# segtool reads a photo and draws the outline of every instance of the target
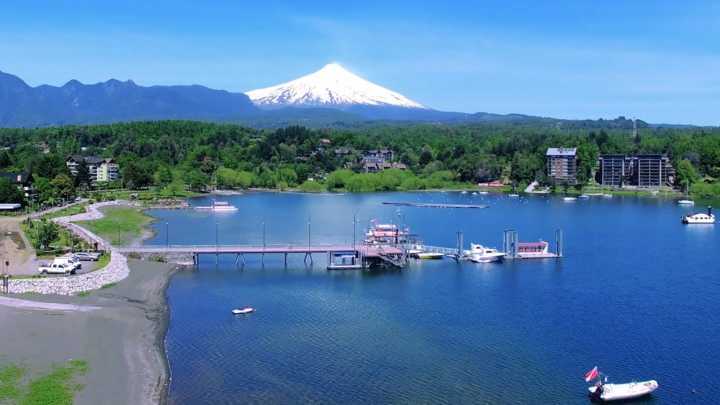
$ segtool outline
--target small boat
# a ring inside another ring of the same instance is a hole
[[[425,260],[438,260],[443,258],[445,256],[441,253],[433,252],[421,252],[416,254],[417,258]]]
[[[469,193],[465,190],[462,190],[461,193],[462,194],[466,194]]]
[[[606,402],[634,399],[648,395],[655,391],[660,385],[654,380],[650,380],[638,382],[634,382],[619,384],[607,383],[607,377],[603,377],[597,368],[595,367],[585,375],[585,381],[589,383],[594,380],[597,380],[595,384],[588,388],[591,399],[595,401]]]
[[[479,193],[476,192],[472,192],[472,195],[475,196]]]
[[[226,202],[213,201],[213,204],[210,206],[198,206],[194,208],[197,210],[207,211],[220,212],[233,212],[238,210],[238,208]]]
[[[507,197],[512,198],[518,198],[519,196],[519,194],[513,193],[507,195],[509,196]]]
[[[676,201],[678,205],[687,206],[692,206],[695,204],[693,200],[683,199],[683,200]]]
[[[563,197],[563,201],[566,202],[574,202],[578,199],[575,197]]]
[[[585,194],[580,194],[582,195],[578,196],[578,199],[589,199],[590,197],[589,195]]]
[[[591,398],[598,400],[607,402],[611,401],[626,400],[632,399],[648,395],[655,391],[660,385],[654,380],[649,380],[647,381],[626,383],[622,384],[615,384],[609,383],[588,387]]]
[[[606,198],[613,198],[613,195],[612,194],[608,194],[606,193],[601,195],[603,196],[601,197]]]
[[[463,251],[464,255],[467,259],[476,263],[488,263],[500,261],[504,258],[505,254],[493,248],[488,248],[483,246],[479,244],[474,244],[470,243],[470,250]]]
[[[487,191],[479,191],[478,193],[481,195],[487,195],[490,193]]]
[[[712,211],[712,207],[708,207],[707,213],[699,213],[689,214],[682,217],[682,223],[687,224],[715,224],[715,217]]]
[[[234,315],[238,315],[249,314],[255,312],[255,309],[251,307],[243,307],[245,308],[233,309],[232,312]]]

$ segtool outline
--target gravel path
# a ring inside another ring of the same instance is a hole
[[[99,208],[119,205],[122,203],[114,202],[102,202],[88,206],[86,213],[52,219],[53,221],[69,230],[89,242],[98,244],[98,248],[111,251],[111,260],[105,268],[90,273],[72,276],[31,279],[18,279],[10,280],[9,292],[14,294],[29,293],[64,295],[75,295],[82,292],[99,289],[107,284],[116,283],[126,278],[130,272],[127,262],[127,258],[99,236],[72,222],[79,221],[101,219],[103,215]]]

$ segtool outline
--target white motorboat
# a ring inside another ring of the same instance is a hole
[[[676,201],[678,205],[687,206],[692,206],[695,204],[693,200],[683,199],[683,200]]]
[[[601,373],[596,366],[585,374],[585,382],[595,381],[594,385],[588,388],[591,400],[604,402],[635,399],[653,393],[660,385],[654,380],[625,383],[621,384],[607,383],[608,378]]]
[[[479,244],[470,244],[470,250],[464,251],[464,255],[467,259],[476,263],[487,263],[500,261],[504,258],[505,254],[497,250],[497,249],[485,247]]]
[[[572,197],[568,196],[569,197],[563,197],[563,201],[566,202],[574,202],[578,199],[576,197]]]
[[[602,197],[605,198],[613,198],[613,195],[611,194],[609,194],[605,193],[607,194],[602,194]]]
[[[478,193],[481,195],[487,195],[490,193],[487,191],[479,191]]]
[[[245,308],[233,309],[232,312],[234,315],[238,315],[249,314],[255,312],[255,309],[251,307],[243,307]]]
[[[194,208],[197,210],[217,212],[233,212],[238,210],[238,208],[232,205],[227,202],[213,201],[213,204],[210,206],[198,206]]]
[[[580,194],[582,195],[578,196],[578,199],[583,199],[583,200],[591,198],[590,197],[590,196],[586,194]]]
[[[512,198],[519,198],[519,194],[513,193],[507,195],[509,196],[507,197]]]
[[[687,224],[715,224],[715,217],[712,211],[712,207],[708,207],[707,213],[699,213],[689,214],[682,217],[682,223]]]
[[[646,381],[620,384],[607,383],[607,384],[600,383],[594,386],[588,388],[591,398],[607,402],[610,401],[627,400],[636,398],[651,394],[653,392],[660,386],[655,380],[650,380]]]

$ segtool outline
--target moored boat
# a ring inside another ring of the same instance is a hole
[[[712,211],[712,207],[708,207],[707,213],[699,213],[689,214],[682,217],[682,223],[687,224],[715,224],[715,217]]]
[[[578,199],[576,197],[572,197],[568,196],[567,197],[563,197],[563,201],[566,202],[574,202]]]
[[[682,200],[677,201],[677,204],[680,205],[687,206],[691,206],[695,204],[693,200],[684,199]]]
[[[425,260],[438,260],[443,258],[445,256],[441,253],[435,252],[421,252],[416,254],[417,258]]]
[[[585,194],[580,194],[582,195],[578,196],[578,199],[589,199],[590,197],[589,195]]]
[[[493,248],[489,248],[479,244],[474,244],[470,243],[470,250],[464,251],[464,257],[473,262],[478,263],[487,263],[500,261],[504,258],[505,254]]]
[[[197,210],[209,211],[218,212],[233,212],[238,210],[238,208],[232,205],[227,202],[213,201],[212,205],[208,206],[198,206],[194,208]]]

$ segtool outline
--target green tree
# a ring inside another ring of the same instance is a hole
[[[72,180],[68,175],[64,174],[58,174],[51,182],[52,187],[54,187],[56,195],[61,198],[67,200],[71,198],[75,195],[75,189],[74,184]]]
[[[51,243],[57,239],[59,235],[59,227],[54,222],[50,221],[43,219],[43,220],[35,222],[32,231],[35,235],[36,248],[47,250],[50,248]]]
[[[692,185],[700,179],[700,177],[697,172],[695,168],[690,161],[686,159],[682,159],[676,164],[677,183],[682,186],[683,190],[689,190]]]
[[[25,204],[24,194],[19,190],[19,188],[8,179],[3,177],[4,178],[0,178],[0,203],[19,203],[23,205]]]

